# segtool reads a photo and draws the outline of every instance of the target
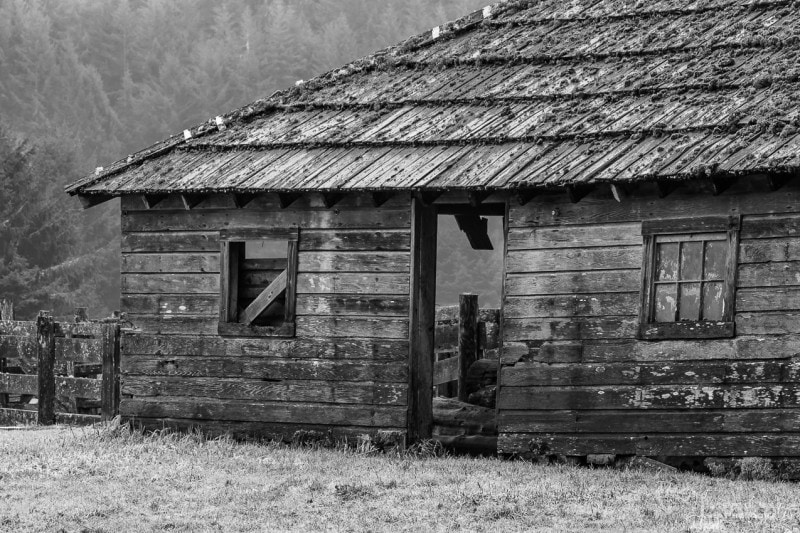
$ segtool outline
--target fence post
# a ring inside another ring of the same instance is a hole
[[[55,397],[56,387],[54,370],[55,362],[55,321],[47,312],[41,311],[37,320],[38,364],[37,368],[38,376],[38,425],[51,425],[55,423]]]
[[[0,320],[5,321],[13,321],[15,317],[14,316],[13,301],[2,299],[0,302]],[[4,393],[0,395],[0,408],[7,408],[8,406],[9,395]],[[0,352],[0,374],[5,373],[7,369],[7,362],[5,356],[4,358]]]
[[[4,300],[0,300],[0,320],[7,321],[11,321],[15,320],[14,309],[12,301],[3,299]]]
[[[113,418],[118,414],[120,397],[119,374],[120,352],[120,326],[118,321],[105,324],[103,328],[103,363],[102,368],[103,372],[102,389],[102,401],[101,412],[103,420],[109,420]]]
[[[470,367],[477,359],[478,337],[478,295],[472,294],[460,294],[459,317],[459,331],[458,348],[459,366],[458,397],[459,401],[466,402],[468,398],[467,387],[467,374]]]

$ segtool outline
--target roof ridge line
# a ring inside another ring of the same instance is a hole
[[[785,7],[792,4],[793,0],[766,0],[758,2],[744,3],[740,2],[721,6],[709,6],[693,8],[678,8],[632,11],[621,13],[603,15],[587,16],[537,18],[526,20],[490,20],[483,23],[487,26],[494,28],[511,28],[542,25],[553,22],[579,22],[613,20],[621,20],[658,15],[673,15],[677,16],[706,13],[712,11],[722,11],[728,9],[736,9],[742,11],[751,11],[757,9],[762,9],[766,10],[775,7]]]

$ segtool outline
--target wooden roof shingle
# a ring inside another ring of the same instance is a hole
[[[174,136],[67,187],[70,194],[118,195],[136,193],[359,191],[448,189],[489,190],[734,175],[769,172],[796,172],[800,167],[800,2],[793,0],[571,0],[512,0],[495,5],[319,77],[223,116],[226,128],[220,131],[214,119],[191,129],[191,138]]]

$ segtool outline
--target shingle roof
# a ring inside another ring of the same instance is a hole
[[[520,0],[503,2],[228,114],[222,132],[213,119],[191,130],[192,138],[173,137],[66,188],[71,194],[110,194],[213,191],[244,192],[338,190],[503,189],[747,174],[794,171],[800,168],[800,2],[733,0]]]

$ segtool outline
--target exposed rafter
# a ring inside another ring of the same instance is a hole
[[[286,209],[302,197],[302,194],[298,193],[278,193],[279,204],[282,209]]]
[[[474,207],[477,207],[483,203],[492,193],[488,191],[471,191],[467,193],[467,195],[469,204]]]
[[[429,206],[433,204],[443,193],[440,191],[420,191],[415,194],[416,196],[424,206]]]
[[[657,181],[656,184],[657,189],[659,198],[665,198],[671,194],[677,187],[677,183],[673,182],[665,181]]]
[[[254,200],[258,196],[255,194],[250,194],[238,193],[234,195],[234,203],[237,208],[244,208]]]
[[[180,195],[183,203],[186,210],[190,210],[194,208],[198,205],[205,199],[205,195],[199,194],[195,194],[185,193]]]
[[[143,194],[142,197],[143,203],[146,209],[151,209],[161,202],[167,198],[168,194]]]
[[[83,209],[88,209],[95,206],[103,203],[112,199],[113,199],[113,195],[95,194],[89,195],[79,194],[78,198],[82,205]]]
[[[788,183],[793,177],[789,174],[770,174],[767,178],[769,189],[772,191],[776,191],[780,189]]]
[[[380,207],[390,200],[394,193],[388,192],[379,191],[372,193],[372,202],[375,207]]]
[[[322,194],[323,198],[323,203],[325,207],[329,209],[333,207],[341,201],[345,196],[345,194],[341,193],[327,192]]]
[[[712,194],[716,197],[726,191],[734,182],[736,178],[720,178],[716,177],[711,179]]]
[[[576,185],[571,185],[566,187],[569,198],[572,203],[578,203],[586,196],[594,190],[594,185],[585,185],[580,184]]]
[[[519,189],[515,190],[513,194],[520,206],[524,206],[530,202],[534,198],[539,195],[539,191],[534,189]]]

